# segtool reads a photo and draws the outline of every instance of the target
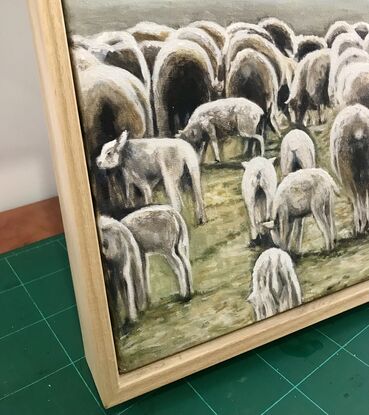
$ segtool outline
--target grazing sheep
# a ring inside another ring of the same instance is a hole
[[[203,21],[196,21],[190,24],[189,23],[189,27],[196,27],[205,30],[214,40],[216,42],[219,49],[222,50],[224,46],[226,40],[227,34],[226,36],[226,31],[222,26],[215,22],[202,20]]]
[[[95,65],[101,64],[101,63],[96,57],[83,47],[79,46],[80,47],[72,47],[71,50],[71,55],[73,62],[75,68],[79,71],[83,71]]]
[[[85,149],[88,163],[91,173],[90,177],[93,194],[99,212],[114,217],[121,212],[124,201],[121,196],[125,194],[114,171],[103,173],[97,169],[95,161],[105,143],[118,136],[123,129],[129,129],[133,138],[140,138],[146,136],[152,136],[153,131],[151,107],[147,93],[142,83],[130,73],[122,69],[102,64],[93,66],[86,70],[78,73],[79,82],[77,84],[80,102],[80,111],[85,143]]]
[[[151,78],[149,69],[142,51],[136,43],[134,45],[126,43],[122,41],[111,46],[107,51],[104,59],[104,63],[124,69],[136,76],[144,85],[150,94],[151,82]]]
[[[300,169],[313,168],[315,167],[315,149],[314,144],[310,137],[303,130],[293,129],[282,139],[280,154],[280,163],[282,175],[284,177],[290,173]]]
[[[268,31],[273,39],[275,45],[285,56],[290,57],[294,56],[295,46],[295,35],[292,29],[284,22],[276,18],[267,18],[260,21],[259,25],[267,31]]]
[[[272,218],[271,222],[262,224],[268,229],[271,229],[271,233],[274,243],[282,249],[286,250],[290,250],[292,246],[292,230],[296,229],[297,250],[300,251],[302,242],[303,220],[308,215],[312,214],[324,238],[326,250],[334,249],[335,239],[334,206],[334,194],[339,192],[337,186],[330,175],[322,169],[316,168],[298,170],[290,174],[284,178],[278,187],[273,201]]]
[[[262,156],[264,152],[264,141],[262,136],[256,133],[264,111],[256,104],[244,98],[226,98],[203,104],[195,110],[184,130],[180,130],[176,137],[184,140],[190,143],[199,155],[200,160],[204,160],[209,142],[212,148],[216,163],[221,161],[220,153],[218,144],[220,140],[225,140],[230,136],[235,134],[247,140],[256,141],[259,145]]]
[[[365,63],[354,63],[350,65],[340,74],[337,87],[337,101],[340,106],[343,107],[356,104],[356,103],[361,104],[369,108],[369,62]]]
[[[360,104],[356,104],[345,108],[338,114],[332,126],[330,138],[330,145],[331,163],[333,168],[352,204],[354,215],[354,231],[356,235],[368,230],[369,218],[369,109]]]
[[[177,139],[150,139],[128,140],[128,132],[124,131],[119,138],[111,141],[103,146],[101,153],[96,159],[97,168],[104,170],[120,169],[123,177],[127,201],[134,205],[134,190],[140,190],[146,205],[152,203],[152,194],[157,185],[162,182],[172,206],[180,212],[182,206],[182,201],[180,190],[181,179],[185,172],[189,172],[196,209],[196,217],[199,224],[206,223],[206,218],[201,187],[201,175],[197,156],[191,145],[183,140]]]
[[[141,22],[130,28],[126,31],[129,33],[135,38],[137,42],[141,42],[147,40],[161,41],[165,41],[175,30],[172,28],[165,25],[162,25],[152,22],[143,21],[145,22]]]
[[[360,37],[364,40],[369,33],[369,24],[365,22],[358,22],[353,25],[353,28]]]
[[[305,115],[308,109],[316,109],[318,112],[319,123],[321,123],[321,106],[329,106],[328,89],[328,83],[330,67],[330,49],[322,49],[310,53],[298,64],[295,76],[292,83],[290,95],[286,103],[288,104],[294,117],[294,121],[299,125],[303,125]]]
[[[160,51],[164,45],[165,43],[161,41],[156,41],[148,40],[139,43],[139,46],[144,56],[149,70],[151,75],[152,75],[155,62],[157,56]]]
[[[271,219],[272,211],[272,206],[273,200],[277,187],[277,176],[274,165],[275,158],[269,159],[262,157],[256,157],[248,162],[243,162],[242,165],[245,169],[241,186],[243,199],[249,215],[251,236],[251,245],[260,244],[267,235],[267,231],[261,224]]]
[[[110,310],[113,322],[118,327],[120,326],[119,321],[118,303],[120,295],[125,309],[126,318],[129,322],[133,322],[137,321],[138,315],[138,311],[142,311],[147,308],[148,300],[144,284],[144,276],[140,252],[138,245],[130,230],[123,224],[109,217],[104,216],[100,216],[97,221],[100,239],[102,255],[105,260],[104,264],[107,272],[104,273],[109,301]]]
[[[222,56],[221,52],[213,38],[203,29],[192,27],[184,27],[179,29],[170,36],[168,40],[169,41],[177,39],[187,40],[195,42],[205,50],[212,64],[215,76],[219,78],[220,73],[222,65]]]
[[[364,50],[359,49],[355,47],[347,49],[340,55],[336,61],[334,66],[331,66],[329,77],[329,90],[330,100],[334,105],[338,105],[338,96],[342,95],[342,88],[343,90],[348,76],[352,73],[351,69],[348,69],[350,65],[358,63],[369,63],[369,54]]]
[[[299,62],[308,54],[317,50],[323,49],[327,48],[327,44],[324,38],[319,37],[314,35],[307,35],[298,37],[295,55],[295,59]]]
[[[259,321],[296,307],[302,304],[302,296],[301,287],[297,276],[295,272],[293,263],[288,253],[276,248],[272,248],[265,251],[260,255],[255,264],[252,275],[252,284],[251,293],[247,299],[253,307],[255,314],[256,321]]]
[[[245,49],[238,53],[232,64],[227,78],[226,97],[244,97],[257,104],[264,112],[264,124],[261,133],[263,136],[267,124],[271,127],[272,131],[276,132],[280,137],[280,133],[277,121],[277,110],[278,81],[274,69],[268,59],[262,54],[252,49]]]
[[[216,78],[209,58],[205,50],[196,43],[186,40],[174,40],[166,43],[159,53],[154,66],[153,77],[153,88],[155,108],[159,133],[160,137],[173,137],[178,130],[184,128],[193,112],[199,105],[210,101],[215,94],[215,91],[220,92],[220,83]]]
[[[180,297],[186,301],[192,297],[193,293],[192,271],[189,256],[189,240],[187,227],[183,218],[173,207],[164,205],[155,205],[142,208],[128,215],[121,220],[121,223],[128,228],[137,242],[140,251],[145,280],[145,287],[147,296],[149,302],[151,293],[148,257],[153,254],[163,255],[176,275],[178,284]]]
[[[242,32],[238,32],[230,39],[229,46],[225,59],[225,68],[227,73],[229,73],[231,65],[240,51],[250,48],[266,56],[273,67],[277,76],[278,85],[281,85],[284,79],[282,55],[278,49],[273,44],[257,34],[250,34]]]
[[[355,32],[351,25],[344,21],[337,21],[334,23],[329,27],[327,32],[325,36],[325,39],[329,48],[331,48],[333,43],[337,36],[344,33],[355,33]]]

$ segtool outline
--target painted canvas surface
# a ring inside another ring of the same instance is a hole
[[[362,281],[369,279],[369,28],[369,5],[363,1],[309,1],[251,1],[87,0],[64,0],[64,7],[97,226],[99,233],[107,294],[120,372],[127,372]]]

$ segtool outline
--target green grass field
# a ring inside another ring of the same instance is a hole
[[[151,279],[153,291],[153,305],[142,316],[136,326],[116,341],[121,372],[128,371],[253,323],[253,310],[246,300],[250,292],[250,282],[253,266],[262,249],[249,247],[249,228],[248,217],[241,194],[241,182],[243,170],[236,155],[241,153],[242,145],[237,139],[231,139],[224,150],[227,162],[220,166],[211,164],[211,153],[209,157],[209,163],[203,167],[202,179],[208,222],[202,226],[195,226],[192,201],[189,195],[185,196],[185,208],[183,213],[189,228],[194,285],[196,293],[193,299],[187,303],[178,302],[176,281],[173,272],[160,257],[154,256],[150,258]],[[302,287],[304,302],[307,302],[369,278],[369,242],[367,238],[352,239],[352,210],[346,196],[342,193],[336,200],[335,212],[338,235],[338,243],[335,250],[328,253],[323,251],[323,239],[313,219],[309,218],[305,223],[303,247],[303,252],[294,258],[297,273]],[[311,128],[311,135],[317,146],[317,164],[331,172],[329,160],[329,134],[331,121],[324,125]],[[272,139],[268,142],[266,158],[278,155],[280,140]],[[157,203],[167,202],[162,194],[157,194]]]

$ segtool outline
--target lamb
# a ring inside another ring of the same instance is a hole
[[[309,53],[298,65],[295,76],[293,80],[290,95],[286,103],[288,104],[294,117],[294,121],[301,126],[304,121],[305,115],[308,109],[317,109],[319,121],[321,124],[321,106],[329,106],[328,89],[328,82],[330,67],[330,49],[323,49]]]
[[[93,196],[97,207],[100,213],[114,217],[120,214],[124,200],[122,196],[124,192],[115,171],[104,173],[98,170],[95,162],[96,158],[100,153],[103,145],[121,133],[122,129],[130,129],[132,138],[141,138],[145,136],[152,136],[153,130],[151,108],[147,92],[142,83],[130,73],[122,69],[102,64],[93,66],[78,73],[79,82],[77,84],[80,101],[81,119],[84,135],[86,156],[91,174],[90,178]]]
[[[350,200],[353,207],[354,221],[354,234],[361,234],[368,230],[369,220],[369,109],[361,104],[355,104],[344,109],[338,114],[332,126],[330,138],[330,143],[331,165]]]
[[[148,300],[144,284],[144,277],[143,270],[139,248],[135,239],[128,228],[118,221],[106,216],[100,216],[97,221],[103,258],[106,269],[105,276],[105,282],[109,299],[109,303],[112,319],[115,325],[119,328],[119,295],[124,305],[127,322],[133,323],[138,320],[138,311],[142,311],[147,308]]]
[[[157,24],[158,23],[145,21],[141,22],[130,28],[126,30],[135,38],[137,42],[140,42],[148,40],[161,41],[165,41],[175,30],[169,26]]]
[[[213,38],[217,45],[220,50],[222,50],[224,46],[227,36],[226,31],[222,26],[217,23],[210,21],[203,20],[201,21],[196,21],[190,24],[189,23],[189,27],[196,27],[204,30]]]
[[[272,206],[273,200],[277,187],[277,175],[273,164],[276,158],[267,159],[263,157],[254,157],[251,161],[241,163],[245,170],[242,181],[242,194],[249,217],[250,222],[251,238],[250,246],[259,244],[265,240],[267,236],[266,230],[261,224],[271,219],[272,211]]]
[[[339,193],[338,188],[331,176],[324,169],[315,168],[299,170],[290,174],[284,178],[278,187],[273,201],[272,220],[263,224],[267,229],[271,229],[271,235],[274,243],[282,249],[289,250],[292,248],[292,230],[296,229],[297,252],[301,250],[302,241],[303,219],[308,215],[312,214],[325,240],[325,246],[327,250],[333,250],[335,243],[334,200],[334,195]]]
[[[337,36],[338,36],[343,33],[355,33],[355,32],[351,25],[344,21],[335,21],[329,28],[325,36],[325,39],[329,48],[331,48],[333,43]]]
[[[369,107],[369,62],[364,63],[354,63],[348,66],[340,75],[337,84],[337,102],[342,107],[356,104],[357,103]]]
[[[364,40],[369,33],[369,24],[365,22],[358,22],[353,25],[353,28],[360,37]]]
[[[211,100],[216,93],[220,93],[222,86],[216,78],[211,62],[205,50],[196,43],[186,40],[177,40],[173,41],[168,41],[160,51],[155,62],[152,80],[153,88],[155,109],[159,133],[160,137],[173,137],[179,129],[183,129],[187,123],[194,110],[200,105]]]
[[[260,21],[258,25],[268,31],[273,39],[275,45],[285,56],[290,57],[294,56],[295,46],[295,35],[292,29],[284,22],[276,18],[267,18]]]
[[[179,188],[182,177],[186,169],[190,175],[193,194],[196,207],[196,217],[199,224],[206,223],[206,218],[201,186],[201,178],[199,164],[197,156],[191,145],[183,140],[177,139],[150,139],[128,140],[128,131],[123,131],[119,138],[111,141],[103,146],[101,153],[96,159],[96,163],[99,169],[108,170],[120,168],[123,176],[126,193],[126,200],[135,206],[135,201],[133,197],[135,188],[140,191],[146,205],[151,204],[153,191],[159,183],[163,182],[165,190],[171,204],[176,210],[180,211],[182,206],[182,200]]]
[[[282,175],[284,178],[290,173],[300,169],[313,168],[315,167],[315,149],[314,144],[310,137],[303,130],[293,129],[282,139],[280,154],[280,163]]]
[[[295,59],[299,62],[308,54],[314,51],[327,48],[327,44],[324,38],[319,37],[314,35],[308,35],[304,36],[297,37],[297,43],[295,55]]]
[[[358,63],[369,63],[369,54],[364,50],[353,47],[347,49],[340,55],[336,61],[334,66],[331,66],[329,78],[329,85],[330,99],[333,104],[336,105],[339,103],[337,97],[342,95],[342,88],[343,90],[348,76],[352,73],[351,69],[347,70],[351,64]]]
[[[196,43],[203,48],[206,52],[212,64],[214,73],[217,78],[220,79],[220,75],[223,76],[220,72],[221,70],[223,60],[222,59],[222,54],[215,41],[205,30],[199,28],[191,27],[184,27],[179,29],[170,36],[168,40],[169,41],[176,39],[188,40]]]
[[[262,54],[252,49],[245,49],[237,54],[236,58],[232,64],[227,78],[226,93],[226,97],[244,97],[256,103],[264,112],[264,124],[261,133],[263,136],[267,123],[275,133],[280,136],[279,126],[277,121],[278,105],[277,101],[278,91],[278,81],[274,69],[268,59]]]
[[[302,304],[302,296],[301,287],[290,256],[281,249],[272,248],[265,251],[260,255],[255,264],[252,275],[252,284],[251,293],[247,299],[253,307],[255,314],[256,322],[296,307]]]
[[[189,258],[189,240],[187,227],[183,218],[173,207],[164,205],[154,205],[142,208],[128,215],[121,220],[121,223],[128,228],[137,242],[140,252],[145,281],[145,289],[148,301],[150,302],[151,296],[149,268],[148,260],[150,255],[157,254],[164,256],[171,267],[177,278],[180,296],[182,300],[187,301],[191,298],[194,292],[193,288],[191,264]]]
[[[249,141],[256,141],[259,145],[262,156],[264,152],[264,141],[262,136],[256,133],[263,115],[263,110],[256,104],[244,98],[226,98],[203,104],[195,110],[184,130],[179,131],[176,137],[183,139],[191,144],[199,155],[200,160],[204,160],[209,140],[217,163],[221,161],[219,146],[219,141],[227,139],[231,135],[236,134]]]

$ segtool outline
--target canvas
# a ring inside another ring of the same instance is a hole
[[[369,24],[369,6],[361,0],[350,3],[315,0],[308,5],[301,1],[211,1],[55,0],[52,7],[44,0],[38,0],[34,19],[53,134],[53,150],[87,359],[107,406],[137,395],[368,300],[369,258]]]
[[[106,284],[120,372],[129,371],[294,307],[368,278],[369,272],[369,244],[365,235],[368,225],[369,109],[356,104],[369,105],[369,41],[367,24],[351,25],[336,19],[355,23],[363,15],[357,1],[346,14],[326,2],[316,2],[322,13],[311,15],[303,4],[232,1],[229,5],[222,2],[132,2],[128,0],[75,2],[66,0],[65,5],[72,61],[74,65],[86,153],[102,250]]]

